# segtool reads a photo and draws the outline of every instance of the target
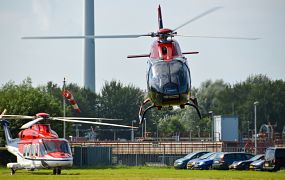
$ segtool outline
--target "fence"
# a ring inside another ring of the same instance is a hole
[[[71,143],[74,155],[74,164],[78,166],[88,166],[117,165],[140,166],[148,165],[157,166],[172,166],[175,160],[188,154],[192,152],[199,151],[206,151],[217,152],[222,151],[222,142],[168,142],[170,143],[165,142],[161,143],[157,142],[137,142],[133,143],[127,142],[124,143],[120,142],[87,142],[85,143]],[[103,151],[95,150],[99,148],[105,148]],[[98,155],[94,155],[95,152]]]

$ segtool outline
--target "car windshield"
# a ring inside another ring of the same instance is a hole
[[[255,156],[248,160],[253,161],[259,160],[262,156],[263,156],[265,155],[257,155]]]
[[[266,160],[270,160],[274,159],[275,154],[275,150],[273,149],[267,149],[266,151],[265,158]]]
[[[52,140],[43,140],[43,143],[47,153],[59,152],[71,154],[70,148],[67,142],[64,140],[59,139],[55,140],[54,139]]]
[[[187,155],[183,158],[187,159],[192,157],[195,153],[191,153]]]
[[[207,153],[203,155],[198,159],[206,159],[213,155],[215,153]]]
[[[211,158],[211,159],[216,160],[220,159],[225,155],[222,153],[214,153],[216,154],[212,157]]]

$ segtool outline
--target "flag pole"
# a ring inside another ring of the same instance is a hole
[[[65,97],[63,95],[63,116],[64,120],[66,116],[65,101]],[[65,135],[66,127],[66,123],[67,122],[63,121],[63,138],[65,138],[66,134]],[[65,92],[66,81],[64,76],[63,87],[63,92]]]

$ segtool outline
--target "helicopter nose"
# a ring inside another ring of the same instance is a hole
[[[165,85],[164,88],[164,94],[169,95],[174,95],[179,93],[179,91],[177,85],[173,83],[169,83]]]

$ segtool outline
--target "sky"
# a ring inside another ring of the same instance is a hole
[[[192,77],[192,86],[199,87],[201,83],[209,79],[215,80],[220,79],[232,84],[243,81],[250,75],[264,74],[273,79],[285,79],[285,60],[284,56],[285,44],[285,0],[279,0],[143,0],[95,0],[95,35],[142,34],[157,31],[157,6],[161,5],[164,24],[166,28],[174,29],[188,20],[214,7],[223,7],[218,10],[178,30],[178,33],[188,35],[256,37],[261,39],[254,41],[214,39],[188,38],[177,37],[176,39],[180,44],[182,51],[200,51],[199,55],[187,55]],[[63,78],[66,77],[68,83],[75,83],[83,87],[83,40],[22,40],[21,37],[28,36],[83,35],[83,0],[0,0],[0,86],[10,81],[20,84],[26,77],[31,77],[34,86],[44,85],[49,81],[62,85]],[[125,84],[131,84],[142,89],[146,89],[146,58],[132,59],[126,59],[127,55],[149,53],[150,47],[154,39],[147,37],[142,37],[135,39],[103,39],[95,40],[96,74],[96,92],[99,92],[106,81],[117,80]]]

